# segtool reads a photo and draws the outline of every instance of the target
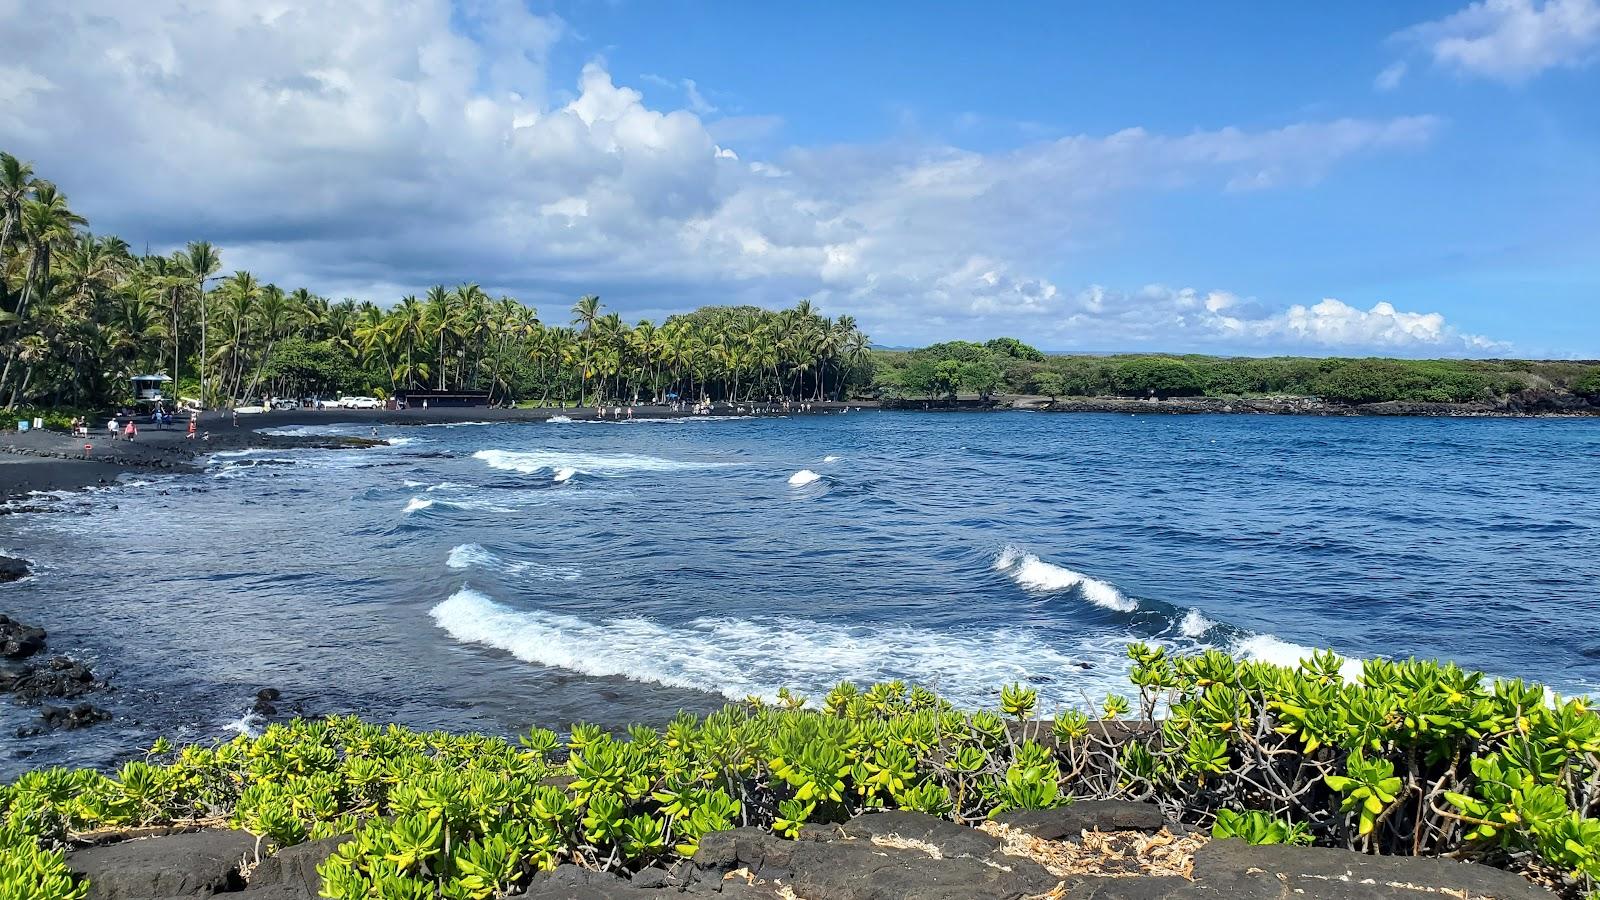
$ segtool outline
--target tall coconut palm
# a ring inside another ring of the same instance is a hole
[[[579,403],[580,407],[587,405],[587,387],[589,375],[589,361],[592,350],[592,332],[601,307],[600,298],[596,295],[585,295],[576,302],[572,309],[582,355],[580,374],[581,381]]]
[[[438,381],[437,390],[441,391],[445,390],[445,355],[446,337],[452,333],[456,326],[456,294],[439,284],[429,289],[424,303],[426,314],[426,329],[436,337],[438,350],[435,359]]]
[[[34,181],[32,166],[7,153],[0,152],[0,259],[2,259],[19,229],[23,203],[33,191]],[[0,300],[4,297],[5,286],[0,282]]]
[[[189,273],[194,279],[195,299],[200,311],[201,336],[200,387],[201,405],[207,407],[211,399],[208,391],[208,305],[206,297],[206,283],[221,267],[220,254],[209,241],[193,241],[186,246],[186,260]]]

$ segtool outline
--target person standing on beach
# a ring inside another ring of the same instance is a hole
[[[129,417],[124,430],[124,439],[130,442],[135,440],[137,429],[133,417]]]
[[[108,420],[106,427],[111,440],[113,441],[117,440],[118,432],[118,423],[116,417],[114,416]]]
[[[191,440],[195,438],[197,427],[197,413],[192,413],[189,419],[186,438]]]

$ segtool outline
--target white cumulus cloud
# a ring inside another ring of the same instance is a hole
[[[557,320],[574,295],[595,291],[630,317],[712,302],[787,304],[808,295],[830,312],[850,312],[881,339],[911,341],[1009,329],[1049,345],[1202,344],[1224,341],[1329,348],[1364,345],[1453,353],[1471,342],[1438,318],[1378,306],[1361,312],[1329,300],[1306,308],[1212,301],[1191,291],[1063,288],[1052,276],[1066,256],[1098,239],[1121,197],[1177,189],[1280,190],[1313,184],[1356,157],[1412,150],[1429,142],[1442,124],[1429,116],[1294,122],[1265,129],[1218,128],[1169,135],[1140,128],[1035,141],[988,153],[923,140],[764,150],[784,121],[773,114],[720,118],[696,81],[653,79],[678,89],[686,109],[652,105],[597,60],[551,85],[549,56],[566,29],[515,0],[360,0],[331,4],[93,0],[28,6],[0,0],[0,144],[60,183],[95,227],[159,249],[201,236],[218,242],[228,266],[329,295],[388,299],[435,284],[469,280],[551,307]]]
[[[1421,44],[1437,63],[1464,73],[1511,82],[1523,81],[1554,67],[1575,67],[1590,64],[1600,55],[1600,0],[1480,0],[1447,17],[1413,26],[1400,34],[1402,38]]]

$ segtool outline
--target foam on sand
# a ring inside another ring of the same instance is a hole
[[[1138,602],[1124,595],[1112,584],[1064,567],[1045,562],[1034,554],[1025,552],[1014,546],[1008,545],[996,556],[993,568],[1004,573],[1025,590],[1037,593],[1056,593],[1077,589],[1081,598],[1094,605],[1121,612],[1132,612],[1138,608]]]
[[[820,480],[822,476],[811,470],[805,469],[796,472],[788,478],[788,485],[798,487],[808,485]]]
[[[773,697],[780,686],[798,690],[816,699],[842,679],[861,683],[898,678],[931,688],[963,708],[993,707],[1002,684],[1018,681],[1039,685],[1043,710],[1082,705],[1084,693],[1092,697],[1113,689],[1126,690],[1126,640],[1108,638],[1069,647],[1053,645],[1033,629],[940,630],[876,623],[850,625],[774,616],[755,619],[708,617],[668,624],[631,616],[593,620],[541,610],[517,610],[466,586],[430,610],[435,623],[458,641],[502,650],[523,661],[599,677],[620,677],[741,699],[751,695]],[[1082,661],[1094,664],[1092,671],[1080,668]]]
[[[636,454],[607,454],[546,450],[518,451],[491,449],[474,452],[473,458],[483,461],[492,468],[528,474],[551,473],[556,475],[568,469],[577,474],[605,477],[618,477],[641,473],[673,472],[721,467],[727,464],[670,460],[662,458]]]

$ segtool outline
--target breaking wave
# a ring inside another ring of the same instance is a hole
[[[541,578],[569,581],[576,581],[582,577],[581,571],[572,566],[552,565],[527,561],[516,561],[508,560],[478,544],[470,543],[454,546],[449,553],[446,562],[447,567],[456,570],[493,570],[514,576],[531,575]]]
[[[971,708],[992,706],[1002,684],[1020,680],[1038,687],[1045,710],[1081,705],[1086,691],[1091,697],[1126,684],[1125,640],[1113,639],[1067,647],[1054,645],[1033,630],[1012,628],[940,631],[916,627],[867,623],[848,625],[784,617],[740,618],[713,615],[671,624],[627,616],[593,620],[545,611],[513,609],[470,587],[464,587],[429,611],[436,624],[458,641],[502,650],[523,661],[599,677],[620,677],[741,699],[753,695],[772,698],[781,686],[799,690],[817,699],[837,682],[900,679],[929,687],[956,704]]]
[[[493,449],[476,451],[473,456],[495,469],[514,471],[524,474],[537,474],[546,472],[557,474],[569,470],[575,474],[605,477],[617,477],[640,473],[673,472],[721,467],[728,464],[671,460],[652,456],[632,454],[605,454],[563,451],[515,451]]]
[[[799,487],[811,484],[821,479],[821,475],[809,469],[803,469],[796,472],[788,478],[787,483],[791,486]]]
[[[1112,584],[1076,571],[1045,562],[1035,555],[1008,544],[996,557],[993,568],[1004,573],[1025,590],[1041,593],[1061,592],[1076,589],[1082,599],[1094,605],[1120,612],[1133,612],[1139,608],[1138,601],[1124,595]]]

